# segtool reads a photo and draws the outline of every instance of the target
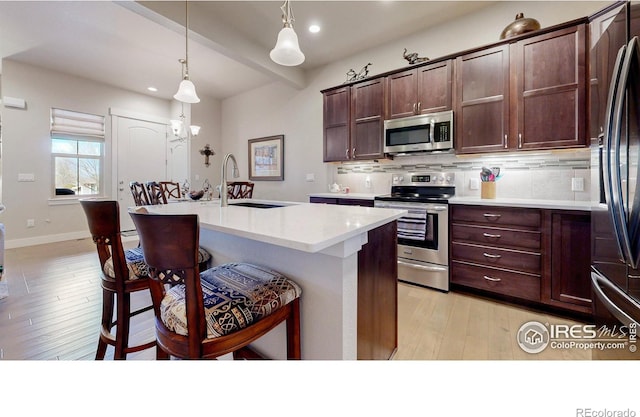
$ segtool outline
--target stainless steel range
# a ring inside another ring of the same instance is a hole
[[[401,209],[407,210],[408,214],[398,220],[398,280],[449,292],[448,241],[448,199],[455,195],[455,174],[448,172],[410,172],[412,173],[393,174],[391,194],[375,197],[375,207]]]

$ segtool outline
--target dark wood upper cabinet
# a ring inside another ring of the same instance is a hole
[[[447,60],[423,66],[386,76],[387,89],[386,112],[386,119],[400,118],[415,115],[451,110],[452,106],[452,75],[453,69],[452,60]]]
[[[324,92],[323,97],[324,140],[323,153],[323,159],[325,162],[338,161],[345,161],[349,159],[350,137],[350,124],[351,118],[350,114],[351,96],[351,90],[349,86],[330,90]]]
[[[384,78],[376,78],[371,80],[353,85],[351,88],[351,98],[352,102],[351,107],[352,114],[351,133],[351,142],[350,159],[375,159],[384,157],[383,150],[383,141],[382,136],[383,132],[384,110]]]
[[[516,108],[514,123],[513,139],[518,141],[513,145],[518,149],[545,149],[584,146],[586,141],[586,26],[583,24],[525,39],[511,45],[511,60],[512,72],[515,77],[515,94],[513,98]]]
[[[577,147],[586,145],[586,24],[579,24],[534,36],[527,37],[515,42],[462,55],[456,59],[456,102],[455,107],[456,129],[456,150],[460,153],[472,153]]]
[[[508,134],[510,117],[509,100],[510,72],[509,59],[509,45],[505,44],[460,56],[456,60],[456,104],[454,112],[455,126],[455,147],[458,153],[472,153],[505,151],[508,147]]]

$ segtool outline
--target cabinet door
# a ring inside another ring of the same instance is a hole
[[[323,98],[324,144],[323,148],[324,152],[324,162],[339,161],[344,161],[349,159],[350,145],[349,139],[350,131],[350,99],[351,95],[349,86],[325,92]]]
[[[517,103],[516,125],[517,149],[541,149],[584,146],[586,142],[586,29],[584,24],[519,41],[511,46],[512,69],[517,76],[515,99]]]
[[[551,211],[550,215],[551,221],[551,245],[549,253],[551,261],[550,276],[550,296],[552,304],[561,303],[570,308],[590,312],[591,307],[590,262],[591,249],[590,244],[590,217],[589,213],[581,214]]]
[[[413,69],[390,75],[386,77],[387,89],[387,102],[386,119],[400,118],[415,115],[418,100],[417,81],[418,74],[416,69]]]
[[[352,91],[352,119],[351,142],[351,151],[350,155],[351,159],[374,159],[383,157],[383,141],[382,137],[383,129],[383,122],[384,78],[378,78],[362,83],[356,84],[351,87]]]
[[[499,46],[461,56],[456,59],[456,102],[454,115],[455,121],[455,147],[459,153],[471,153],[503,151],[507,149],[509,120],[509,45]]]
[[[418,113],[423,114],[452,110],[452,59],[437,63],[417,68],[417,97],[418,101],[417,105]]]

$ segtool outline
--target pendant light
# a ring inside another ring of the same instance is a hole
[[[305,60],[305,56],[300,49],[297,36],[293,28],[294,17],[290,7],[289,0],[285,0],[284,4],[281,7],[282,12],[283,29],[279,32],[276,44],[270,53],[271,59],[277,64],[285,66],[294,66],[302,64]]]
[[[200,131],[201,127],[197,125],[186,125],[186,118],[184,112],[184,103],[181,103],[182,107],[181,116],[180,114],[179,119],[170,120],[171,128],[175,139],[182,141],[198,136]]]
[[[177,100],[186,103],[198,103],[200,100],[196,93],[195,86],[189,79],[188,44],[189,20],[188,5],[188,1],[185,1],[185,13],[186,17],[185,30],[185,59],[180,59],[179,61],[182,65],[183,79],[180,83],[178,91],[173,97]]]

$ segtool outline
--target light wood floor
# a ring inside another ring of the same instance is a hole
[[[19,360],[92,360],[97,346],[101,308],[101,292],[95,247],[89,239],[7,250],[5,256],[5,277],[9,285],[9,297],[0,301],[0,359]],[[544,323],[574,323],[568,319],[542,314],[456,292],[445,293],[399,283],[399,346],[395,360],[432,360],[485,359],[489,360],[592,359],[592,351],[547,349],[540,354],[530,355],[521,350],[516,341],[517,331],[523,323],[534,320]],[[153,337],[152,311],[132,323],[134,340],[144,340]],[[129,355],[129,359],[154,359],[155,353],[151,350]],[[148,302],[148,294],[135,298],[135,305],[141,305]],[[111,347],[107,353],[107,358],[113,356]],[[124,245],[128,247],[137,244],[133,241]]]

